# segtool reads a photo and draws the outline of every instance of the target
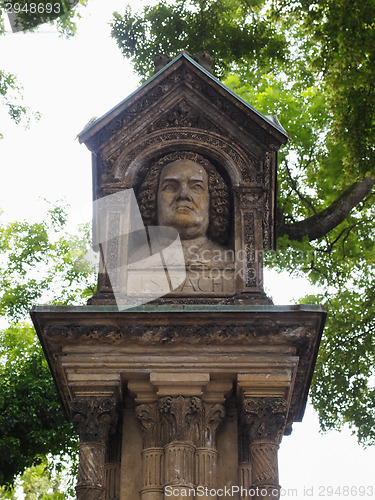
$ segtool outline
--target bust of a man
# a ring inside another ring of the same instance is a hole
[[[150,169],[143,182],[138,194],[140,209],[144,219],[145,225],[155,225],[171,227],[175,228],[179,233],[184,252],[186,267],[195,268],[224,267],[232,263],[232,255],[228,248],[222,245],[228,239],[229,225],[229,195],[227,186],[212,165],[205,159],[199,155],[187,151],[166,156]]]

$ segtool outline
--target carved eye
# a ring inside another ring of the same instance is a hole
[[[193,191],[198,193],[199,192],[203,191],[204,189],[202,184],[196,183],[198,184],[194,184],[191,188]]]
[[[162,190],[166,192],[175,192],[177,189],[177,187],[175,183],[166,183],[165,185],[164,183]]]

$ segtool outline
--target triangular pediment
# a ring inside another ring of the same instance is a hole
[[[192,123],[199,124],[198,128],[204,127],[205,119],[209,121],[211,130],[227,123],[238,130],[242,130],[255,141],[265,145],[273,144],[276,148],[287,141],[287,135],[278,122],[265,116],[240,98],[186,54],[182,53],[151,78],[136,91],[100,118],[89,124],[78,136],[80,141],[85,143],[92,151],[96,152],[111,143],[117,142],[119,136],[126,134],[131,141],[132,136],[148,126],[150,121],[160,121],[162,116],[168,116],[172,124],[173,108],[175,111],[175,126],[192,126]],[[189,113],[183,111],[182,97],[188,106],[198,109],[200,116],[189,115],[194,120],[190,124],[188,118]],[[176,101],[180,101],[180,111],[176,107]],[[182,120],[185,115],[186,121]]]

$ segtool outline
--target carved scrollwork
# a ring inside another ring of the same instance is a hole
[[[71,401],[71,409],[72,421],[75,432],[79,435],[80,443],[105,442],[109,433],[115,432],[117,421],[116,402],[114,397],[106,397],[102,398],[94,397],[77,397]]]
[[[159,443],[159,415],[155,404],[141,404],[136,407],[136,415],[142,425],[143,429],[144,448],[148,448],[152,446],[157,446]]]
[[[287,407],[285,399],[272,397],[268,398],[251,398],[245,397],[243,404],[242,423],[248,427],[250,442],[261,440],[269,440],[272,442],[279,442],[283,434],[285,428],[287,413]]]
[[[225,410],[223,404],[212,404],[204,403],[204,418],[203,431],[201,437],[201,441],[200,445],[211,448],[216,448],[216,432],[219,426],[224,418],[225,414]]]
[[[246,268],[245,281],[247,288],[256,287],[257,283],[257,270],[255,267],[255,252],[256,248],[255,241],[255,218],[253,212],[246,212],[243,214],[244,226],[244,243],[246,254],[247,270]]]

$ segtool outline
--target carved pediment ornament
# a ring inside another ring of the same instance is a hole
[[[185,98],[176,104],[148,128],[148,132],[150,132],[166,128],[185,127],[201,129],[207,131],[212,131],[217,133],[221,133],[221,128],[212,121],[205,117],[200,110],[195,107]]]
[[[184,65],[175,71],[165,75],[158,85],[152,87],[145,93],[124,109],[116,118],[105,125],[92,137],[85,142],[92,151],[96,151],[113,136],[124,129],[131,130],[140,119],[144,119],[144,115],[152,109],[169,93],[182,91],[175,87],[194,88],[200,95],[204,95],[211,105],[217,108],[220,112],[224,114],[227,120],[231,120],[254,137],[263,144],[267,144],[270,150],[277,150],[280,145],[277,140],[248,116],[248,112],[239,108],[237,103],[233,102],[217,88],[198,73],[187,68]]]
[[[72,421],[75,432],[79,435],[80,443],[101,442],[106,441],[108,434],[115,431],[117,423],[116,401],[114,397],[78,397],[72,400],[70,408],[71,408]]]

